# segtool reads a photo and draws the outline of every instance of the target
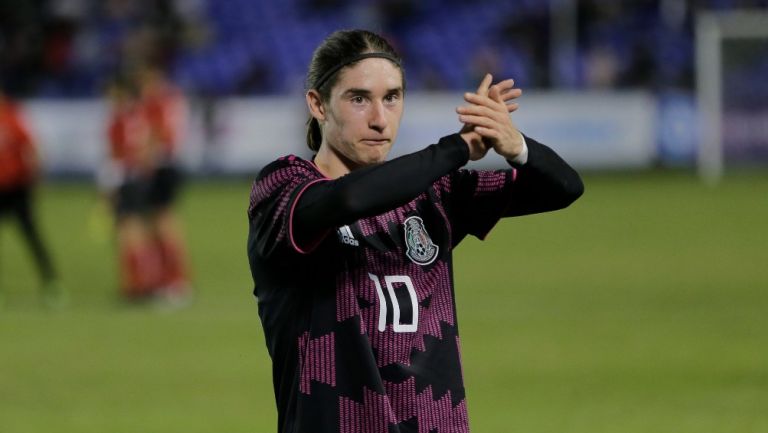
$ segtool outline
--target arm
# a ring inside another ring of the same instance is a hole
[[[525,143],[528,149],[528,155],[527,162],[523,164],[510,163],[518,171],[513,185],[511,203],[505,212],[505,216],[516,216],[551,211],[565,208],[582,195],[584,190],[584,186],[578,173],[550,148],[526,136]]]
[[[442,138],[437,145],[430,146],[425,149],[382,164],[357,170],[336,180],[314,183],[301,193],[297,200],[293,215],[293,234],[300,244],[320,238],[328,229],[353,222],[363,217],[376,215],[405,204],[429,188],[431,184],[443,176],[463,166],[469,159],[477,160],[483,157],[491,147],[484,137],[468,127],[463,127],[460,133]],[[513,88],[513,80],[507,80],[491,88],[492,76],[486,75],[477,89],[477,95],[488,98],[489,92],[505,113],[517,109],[517,104],[506,104],[519,96],[520,91]],[[482,118],[486,113],[480,113],[477,117]]]
[[[456,134],[442,138],[437,144],[431,145],[423,150],[374,166],[363,168],[350,173],[338,179],[313,184],[299,197],[294,212],[294,234],[301,242],[314,239],[330,228],[353,222],[363,217],[376,215],[405,204],[429,188],[431,184],[444,175],[466,164],[469,157],[468,147],[460,135]]]
[[[579,175],[561,158],[552,149],[521,134],[508,114],[518,109],[517,103],[508,104],[508,100],[514,99],[520,95],[519,89],[513,89],[514,81],[506,80],[490,87],[488,94],[465,93],[465,100],[471,104],[457,108],[460,121],[473,126],[474,131],[481,136],[483,141],[517,169],[510,205],[504,216],[514,216],[556,210],[566,207],[582,195],[584,187]],[[505,96],[515,92],[513,97]],[[524,161],[520,162],[521,156]]]

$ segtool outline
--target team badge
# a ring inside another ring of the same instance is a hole
[[[418,265],[427,265],[433,262],[438,255],[439,247],[433,243],[426,230],[422,219],[417,216],[411,216],[405,220],[404,224],[405,232],[406,254],[408,258]]]

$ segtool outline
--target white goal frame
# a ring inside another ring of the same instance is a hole
[[[716,184],[721,180],[724,170],[724,155],[722,131],[723,105],[722,82],[723,73],[722,56],[722,43],[728,39],[768,38],[768,13],[764,10],[735,10],[726,12],[702,11],[697,15],[695,32],[696,60],[696,90],[699,113],[699,144],[697,160],[698,173],[702,180],[710,184]]]

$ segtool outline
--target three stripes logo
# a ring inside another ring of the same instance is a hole
[[[349,226],[345,225],[337,229],[337,234],[341,243],[346,245],[355,246],[355,247],[359,246],[359,241],[355,239],[351,230]]]

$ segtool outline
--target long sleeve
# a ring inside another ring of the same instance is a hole
[[[443,138],[436,144],[431,145],[423,150],[403,156],[381,164],[357,170],[338,179],[314,184],[307,188],[298,199],[294,213],[294,232],[300,240],[312,239],[330,228],[350,223],[364,217],[378,214],[406,203],[428,189],[431,184],[441,177],[463,166],[468,160],[469,155],[467,145],[457,133]]]
[[[578,173],[550,148],[526,136],[526,142],[529,150],[528,161],[523,165],[511,164],[517,171],[509,206],[505,212],[505,216],[516,216],[558,210],[568,206],[582,195],[584,191],[584,185]]]
[[[561,158],[551,149],[529,137],[525,137],[528,153],[527,160],[523,165],[509,161],[510,168],[503,170],[458,170],[450,176],[450,182],[441,182],[437,184],[443,195],[447,197],[447,209],[451,223],[454,246],[458,244],[468,233],[483,240],[500,218],[525,215],[556,210],[566,207],[583,193],[583,184],[578,174]]]

